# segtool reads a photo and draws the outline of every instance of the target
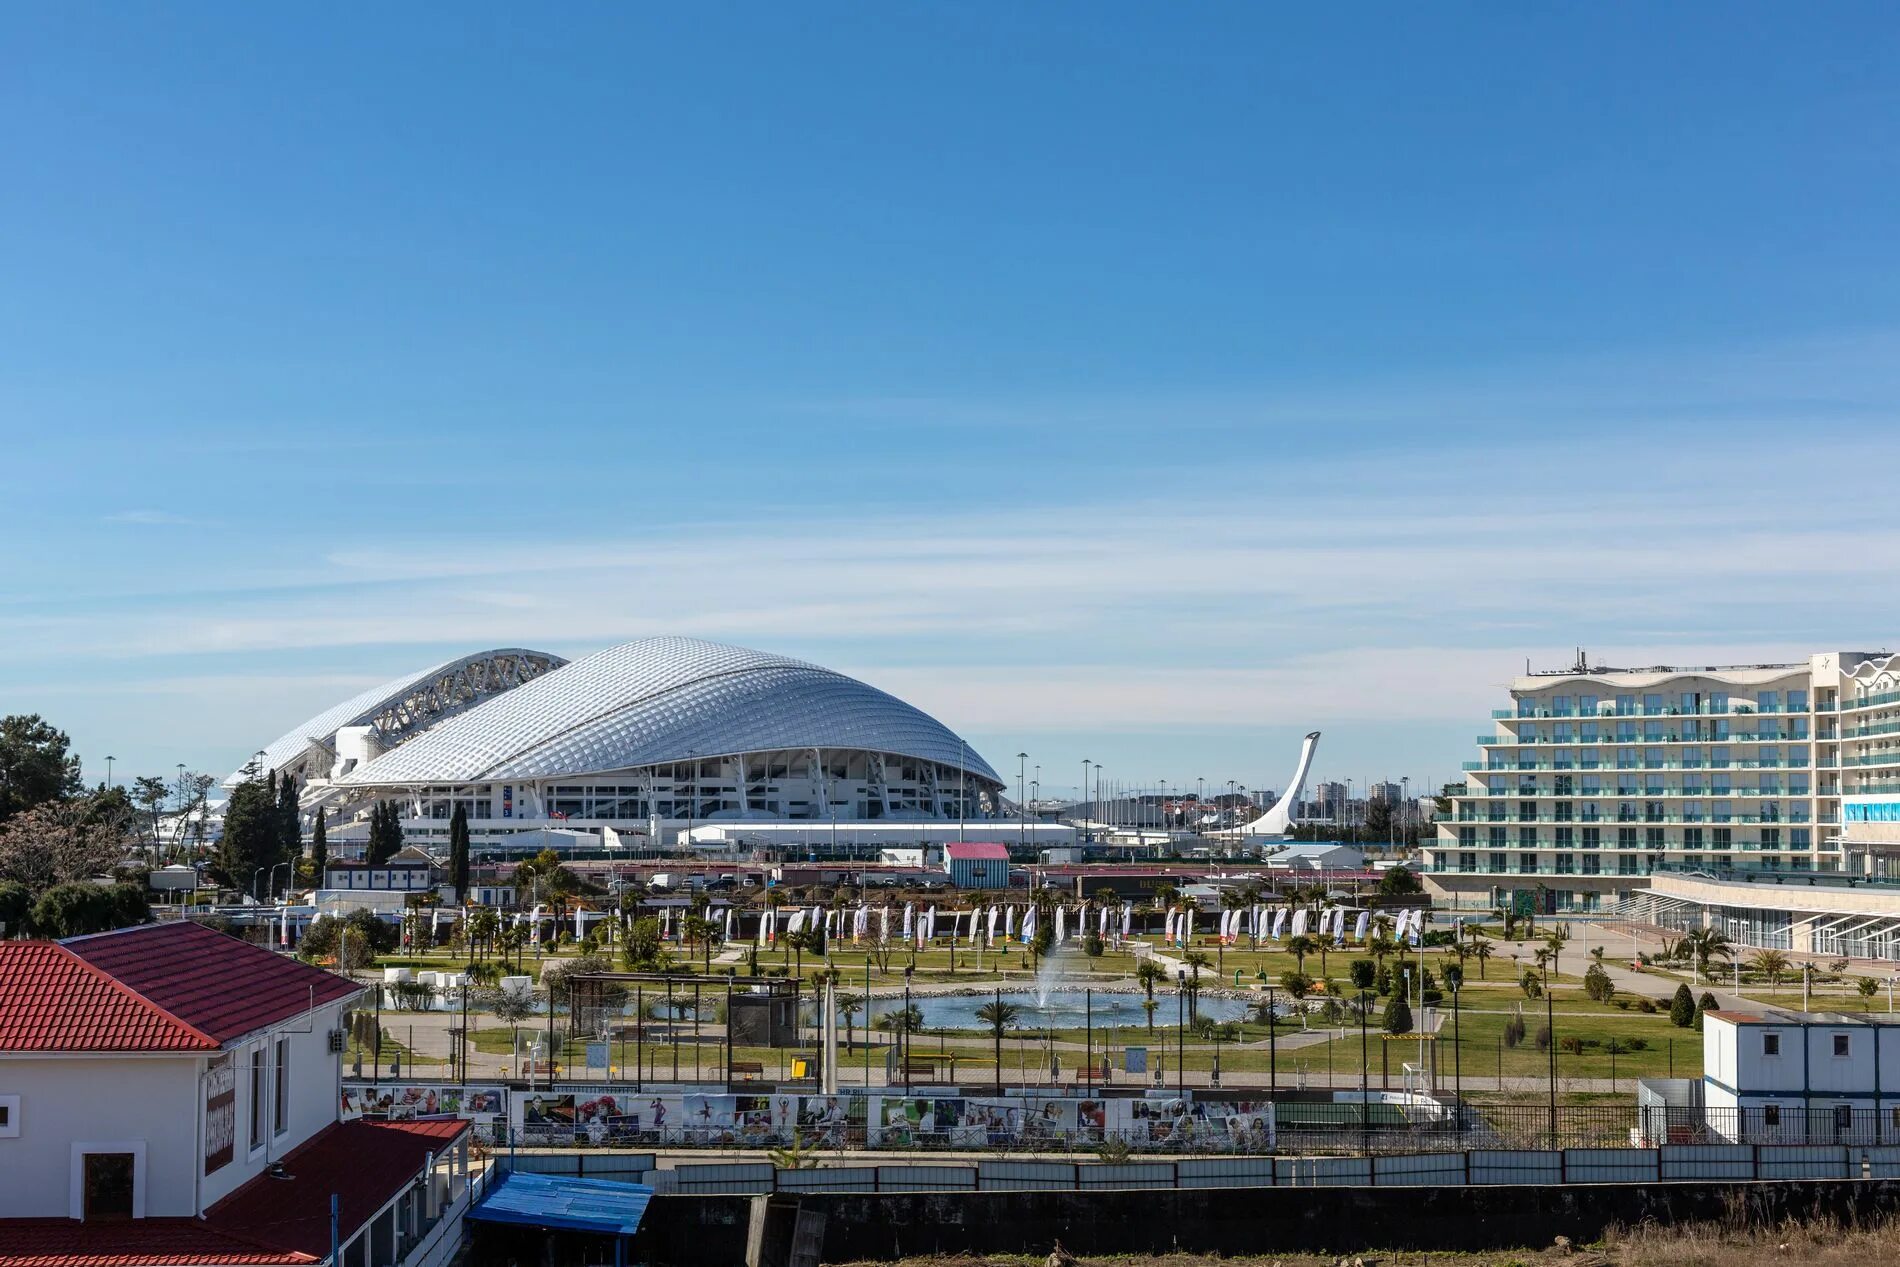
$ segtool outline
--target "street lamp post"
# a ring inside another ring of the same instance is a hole
[[[1019,762],[1019,848],[1026,845],[1026,823],[1028,810],[1026,780],[1026,752],[1018,752]]]
[[[112,767],[116,758],[109,753],[105,758],[107,769],[107,778],[106,782],[109,790],[114,785],[113,780]]]

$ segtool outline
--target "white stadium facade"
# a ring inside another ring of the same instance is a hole
[[[384,684],[332,707],[268,745],[229,784],[266,768],[295,779],[306,829],[322,807],[330,841],[343,846],[365,839],[371,805],[390,800],[400,807],[407,837],[438,847],[457,803],[465,808],[477,848],[510,851],[614,839],[631,848],[672,848],[696,826],[735,842],[750,825],[780,844],[824,840],[840,822],[859,841],[871,825],[882,840],[954,838],[962,825],[1012,814],[1003,778],[956,734],[913,706],[841,673],[789,658],[714,642],[668,637],[628,642],[573,661],[519,647],[478,652]]]

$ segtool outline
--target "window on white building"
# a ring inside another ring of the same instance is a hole
[[[288,1067],[291,1043],[287,1037],[280,1037],[274,1042],[275,1064],[273,1090],[273,1134],[280,1137],[289,1130],[289,1086]]]
[[[1837,1057],[1846,1057],[1850,1055],[1850,1035],[1838,1033],[1833,1036],[1833,1054]]]
[[[1770,1032],[1762,1035],[1762,1054],[1766,1057],[1778,1056],[1780,1052],[1780,1037],[1778,1033]]]
[[[1780,1105],[1769,1104],[1762,1108],[1764,1127],[1779,1127]]]
[[[251,1150],[262,1148],[265,1142],[264,1127],[264,1095],[267,1079],[265,1050],[260,1045],[252,1048],[250,1055],[249,1126],[249,1140]]]

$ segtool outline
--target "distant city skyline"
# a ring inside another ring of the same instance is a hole
[[[41,714],[70,733],[90,775],[229,770],[282,730],[354,689],[476,646],[529,645],[573,655],[651,633],[705,636],[829,664],[927,708],[1000,765],[1028,750],[1050,789],[1075,789],[1086,756],[1130,784],[1232,779],[1278,790],[1308,729],[1324,731],[1315,778],[1450,780],[1525,659],[1559,668],[1579,644],[1615,663],[1724,663],[1900,638],[1900,515],[1862,461],[1900,409],[1900,247],[1892,227],[1895,11],[1692,5],[1610,11],[1218,8],[1181,13],[1118,3],[999,9],[736,8],[317,12],[212,4],[182,11],[10,7],[0,27],[17,72],[0,84],[13,196],[0,201],[0,480],[10,538],[0,557],[0,709]]]

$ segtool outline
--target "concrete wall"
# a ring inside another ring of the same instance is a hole
[[[1597,1239],[1612,1224],[1634,1225],[1649,1219],[1665,1225],[1730,1218],[1737,1209],[1759,1226],[1819,1217],[1864,1220],[1900,1213],[1900,1182],[1611,1184],[1480,1188],[1306,1188],[850,1194],[806,1193],[798,1200],[826,1216],[821,1261],[890,1260],[901,1256],[961,1253],[1046,1254],[1055,1241],[1080,1254],[1189,1252],[1201,1254],[1344,1253],[1368,1250],[1466,1251],[1546,1247],[1560,1234],[1579,1242]],[[665,1267],[727,1267],[743,1260],[752,1198],[740,1196],[661,1196],[654,1198],[630,1257]]]

